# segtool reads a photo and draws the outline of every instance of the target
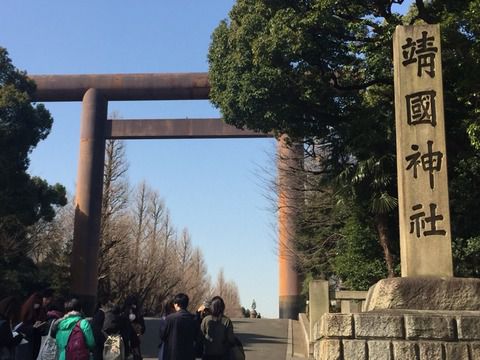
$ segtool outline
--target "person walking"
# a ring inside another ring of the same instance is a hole
[[[206,316],[202,321],[201,326],[201,331],[203,335],[203,342],[204,344],[202,360],[229,360],[229,355],[230,347],[235,344],[235,340],[232,321],[228,317],[224,315],[225,308],[225,304],[222,298],[217,296],[212,299],[211,306],[211,314]]]
[[[24,335],[26,341],[17,346],[15,356],[17,359],[32,360],[36,359],[40,349],[42,336],[47,334],[48,330],[48,326],[45,308],[42,308],[43,302],[42,295],[38,292],[33,292],[30,296],[23,304],[21,308],[20,318],[20,322],[15,329],[20,333]]]
[[[125,344],[125,340],[122,336],[122,330],[121,328],[122,324],[130,325],[128,323],[122,322],[120,306],[114,305],[105,308],[105,316],[102,331],[105,336],[105,340],[102,345],[102,360],[121,360],[126,359]]]
[[[93,360],[103,360],[105,355],[112,357],[120,357],[127,358],[125,349],[128,347],[124,344],[129,344],[129,335],[132,331],[130,324],[123,319],[120,307],[106,299],[105,299],[99,303],[94,313],[91,323],[95,341],[95,348],[93,354]],[[111,348],[111,338],[107,343],[107,350],[105,346],[107,339],[113,336],[118,344],[119,342],[123,348],[121,356],[119,356],[109,353],[109,349]]]
[[[95,348],[95,342],[92,329],[90,324],[87,320],[83,318],[81,305],[78,299],[74,298],[65,304],[65,315],[61,320],[56,323],[52,329],[52,336],[56,338],[56,340],[58,351],[58,360],[65,360],[67,356],[67,351],[75,351],[75,357],[88,359],[90,355],[90,352],[93,352]],[[70,340],[77,344],[81,344],[81,347],[70,347]]]
[[[126,328],[130,329],[127,335],[129,340],[127,348],[126,353],[133,356],[133,360],[142,360],[141,350],[140,349],[141,341],[141,337],[145,332],[145,324],[144,319],[140,305],[137,296],[133,295],[129,295],[125,300],[123,310],[123,315],[127,321]]]
[[[103,349],[104,343],[106,339],[104,332],[102,330],[104,324],[105,318],[105,314],[109,306],[108,303],[108,299],[104,298],[99,300],[91,320],[90,322],[95,342],[95,348],[93,352],[93,360],[103,360]]]
[[[175,309],[175,313],[168,315],[166,318],[165,328],[161,329],[160,336],[161,340],[165,343],[164,356],[164,360],[193,360],[195,357],[195,343],[199,331],[197,322],[194,315],[187,311],[189,300],[188,296],[183,293],[178,293],[173,300],[173,305]]]
[[[55,338],[51,336],[51,331],[57,321],[63,317],[64,313],[64,301],[60,299],[51,297],[45,306],[46,307],[47,327],[48,329],[46,335],[42,336],[42,344],[38,355],[36,360],[56,360],[57,349],[56,342]],[[45,295],[44,297],[44,305],[45,303]]]

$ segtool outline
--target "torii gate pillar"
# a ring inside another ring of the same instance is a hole
[[[108,100],[208,100],[210,88],[207,73],[160,74],[50,75],[29,76],[37,85],[34,101],[83,101],[81,124],[80,149],[76,189],[74,232],[71,266],[72,282],[71,293],[83,301],[85,313],[92,315],[95,306],[98,280],[97,276],[103,184],[103,173],[106,139],[225,138],[269,137],[273,134],[262,134],[247,130],[241,130],[212,119],[194,120],[159,120],[107,121]],[[279,251],[279,318],[296,319],[302,306],[300,299],[300,283],[295,266],[293,247],[297,209],[301,203],[301,179],[292,175],[292,171],[303,169],[303,147],[297,144],[286,146],[285,136],[278,141]]]
[[[74,296],[78,297],[82,301],[86,314],[92,314],[95,307],[98,281],[97,275],[102,199],[105,150],[105,131],[107,119],[107,110],[108,104],[107,100],[100,91],[92,88],[86,91],[83,98],[81,121],[79,159],[76,189],[74,231],[71,267],[72,285],[71,289]]]
[[[277,159],[278,175],[278,219],[279,241],[278,245],[279,277],[279,318],[298,319],[298,315],[301,311],[300,283],[298,274],[295,265],[295,260],[294,243],[296,228],[296,218],[302,196],[300,176],[298,171],[302,169],[304,157],[303,148],[301,144],[296,144],[287,145],[286,141],[287,137],[283,135],[278,141]]]

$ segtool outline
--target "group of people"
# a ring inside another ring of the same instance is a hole
[[[204,302],[194,315],[188,311],[189,297],[185,294],[181,293],[176,295],[166,310],[160,324],[160,333],[159,360],[190,360],[194,359],[213,360],[235,360],[244,358],[243,350],[239,341],[234,335],[232,320],[224,315],[225,307],[224,300],[218,296]],[[234,354],[235,349],[241,351],[240,356]]]
[[[141,360],[140,343],[140,337],[145,333],[145,323],[136,297],[128,296],[122,307],[107,302],[99,303],[91,320],[85,319],[81,302],[77,298],[72,298],[67,301],[54,297],[53,290],[47,288],[44,292],[34,292],[23,304],[14,296],[7,297],[0,301],[0,360],[69,360],[69,350],[77,360],[83,359],[104,360],[104,346],[108,337],[116,334],[121,339],[122,347],[122,359]],[[82,344],[70,345],[76,341]]]
[[[41,293],[34,293],[22,304],[14,297],[10,296],[0,301],[0,360],[69,360],[73,358],[80,360],[121,360],[126,359],[141,360],[140,340],[145,331],[145,324],[140,306],[136,297],[130,295],[125,301],[123,307],[104,301],[99,304],[92,318],[88,320],[84,318],[80,301],[74,297],[66,302],[54,298],[51,288]],[[158,360],[231,360],[244,359],[243,350],[239,341],[234,335],[232,321],[224,315],[225,304],[222,298],[217,296],[207,301],[193,314],[188,311],[189,297],[183,293],[179,293],[171,301],[166,304],[160,321]],[[234,356],[235,350],[240,352],[239,356]]]

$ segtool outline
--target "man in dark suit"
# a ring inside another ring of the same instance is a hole
[[[176,312],[167,316],[166,319],[166,325],[160,332],[160,339],[165,342],[164,357],[165,360],[191,360],[195,359],[195,341],[198,339],[199,327],[194,315],[186,311],[189,301],[187,294],[179,293],[174,298],[173,302]]]

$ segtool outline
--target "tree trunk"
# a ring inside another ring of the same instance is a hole
[[[394,271],[394,263],[392,255],[389,248],[390,242],[390,238],[388,228],[387,220],[387,216],[383,214],[375,215],[375,225],[381,246],[383,250],[388,273],[388,277],[390,278],[395,276]]]

